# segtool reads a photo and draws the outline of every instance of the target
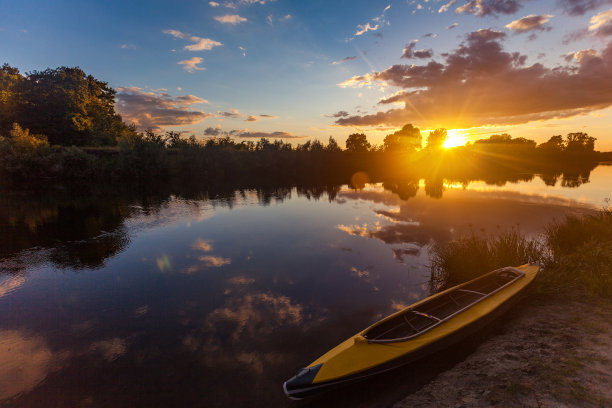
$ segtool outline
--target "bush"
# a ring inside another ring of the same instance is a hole
[[[537,241],[528,239],[517,230],[513,230],[495,237],[480,237],[473,234],[444,244],[437,244],[432,248],[431,263],[431,285],[433,290],[439,290],[454,286],[477,277],[498,268],[509,266],[515,266],[542,259],[544,252],[543,245]]]

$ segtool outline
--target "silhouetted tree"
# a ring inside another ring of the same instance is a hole
[[[447,130],[443,128],[438,128],[428,134],[426,149],[442,149],[443,145],[447,138]]]
[[[543,143],[538,146],[538,149],[542,149],[549,152],[561,152],[565,150],[565,143],[561,135],[556,135],[551,137],[548,141]]]
[[[422,142],[422,137],[419,129],[415,127],[411,124],[407,124],[400,130],[386,136],[384,140],[384,151],[407,152],[412,152],[421,148]]]
[[[571,152],[590,152],[594,151],[594,145],[596,138],[588,136],[588,134],[583,132],[577,132],[575,133],[569,133],[567,136],[567,142],[566,151]]]
[[[328,144],[325,149],[326,151],[331,152],[339,152],[342,150],[341,149],[335,139],[331,136],[329,138]]]
[[[371,145],[367,140],[366,135],[362,133],[354,133],[349,135],[346,141],[346,147],[347,151],[352,152],[366,152],[370,149]]]

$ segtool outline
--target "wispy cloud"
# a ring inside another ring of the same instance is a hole
[[[460,23],[454,23],[450,25],[446,28],[449,30],[456,28],[459,24]]]
[[[515,14],[521,7],[521,2],[524,0],[471,0],[464,5],[457,8],[455,12],[460,13],[472,14],[481,17],[500,14]]]
[[[365,24],[357,26],[357,30],[354,35],[356,36],[360,36],[370,31],[376,31],[384,25],[389,25],[389,22],[386,20],[385,13],[392,7],[388,4],[383,10],[381,14],[375,17],[369,22]],[[349,39],[350,40],[353,38]]]
[[[178,63],[179,65],[183,65],[183,67],[186,71],[191,73],[195,71],[196,70],[205,70],[205,67],[202,67],[198,65],[203,62],[203,58],[199,57],[192,57],[192,58],[185,60],[179,61]]]
[[[162,31],[164,33],[180,39],[185,39],[189,41],[195,43],[190,45],[185,46],[184,49],[191,51],[196,51],[209,50],[214,47],[223,45],[222,43],[208,38],[203,38],[189,35],[178,30],[172,29],[166,29]]]
[[[374,31],[378,30],[379,26],[378,24],[377,24],[373,26],[369,24],[371,23],[368,23],[364,25],[359,25],[357,26],[357,30],[354,35],[359,36],[364,34],[368,32],[369,31]]]
[[[235,14],[231,15],[227,14],[229,15],[218,16],[214,17],[215,20],[221,23],[234,25],[242,23],[247,21],[247,18],[241,17],[242,16]]]
[[[208,103],[207,100],[191,95],[186,95],[174,97],[164,92],[146,91],[141,88],[135,87],[119,87],[117,90],[117,107],[118,111],[126,122],[133,123],[142,130],[150,128],[155,130],[170,126],[188,125],[197,123],[213,115],[212,114],[197,110],[190,110],[191,105]]]
[[[443,13],[447,12],[449,8],[453,6],[456,2],[458,0],[450,0],[449,2],[443,5],[439,8],[438,13]]]
[[[340,60],[332,62],[332,65],[339,65],[349,61],[355,60],[358,57],[356,56],[349,56],[351,57],[346,57]]]
[[[550,27],[546,26],[546,25],[554,15],[529,15],[524,17],[517,20],[513,21],[505,26],[507,28],[518,33],[522,33],[537,30],[541,31],[546,30],[550,30]]]

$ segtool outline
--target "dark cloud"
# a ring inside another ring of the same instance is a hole
[[[266,114],[260,114],[259,116],[262,118],[278,118],[278,116]]]
[[[455,28],[460,24],[458,23],[454,23],[450,25],[446,28],[449,30]]]
[[[330,115],[324,115],[324,116],[332,118],[340,118],[349,116],[349,113],[345,111],[340,111]]]
[[[604,5],[612,5],[612,0],[558,0],[559,6],[563,9],[564,13],[573,16],[580,16],[592,10],[594,10]]]
[[[428,50],[423,49],[419,50],[414,49],[418,41],[419,40],[413,40],[405,46],[401,58],[409,59],[416,58],[420,58],[422,59],[427,58],[431,58],[433,55],[433,50],[430,49]]]
[[[259,120],[258,117],[257,117],[253,115],[249,115],[245,120],[247,122],[257,122]]]
[[[188,95],[173,97],[164,92],[152,91],[148,92],[136,87],[121,87],[117,89],[117,107],[118,111],[126,122],[133,123],[141,130],[148,129],[156,130],[170,126],[188,125],[197,123],[213,115],[202,111],[190,110],[189,106],[194,104],[207,103],[207,101],[192,95]]]
[[[520,19],[513,21],[505,26],[507,28],[518,33],[520,33],[537,30],[539,31],[550,30],[550,27],[546,25],[553,16],[551,15],[529,15]]]
[[[456,9],[456,13],[462,13],[473,14],[481,17],[489,15],[506,14],[513,14],[520,9],[522,0],[471,0]]]
[[[516,52],[505,52],[500,41],[505,37],[504,33],[488,29],[470,33],[459,47],[445,56],[444,64],[433,60],[425,65],[393,65],[385,70],[351,78],[340,86],[369,86],[378,84],[403,88],[400,92],[390,97],[382,99],[379,103],[404,102],[405,107],[363,116],[338,117],[336,124],[348,126],[370,126],[384,124],[388,126],[398,126],[412,122],[422,126],[465,127],[499,124],[516,124],[530,121],[573,116],[600,109],[612,105],[612,41],[601,54],[581,59],[578,63],[551,69],[540,64],[526,65],[526,56]]]
[[[241,118],[242,116],[238,111],[234,109],[235,110],[225,111],[217,111],[217,114],[225,118],[232,118],[230,119],[237,118]]]
[[[204,131],[204,135],[209,136],[218,136],[224,133],[222,131],[220,128],[207,127]]]
[[[427,33],[423,35],[422,36],[422,37],[427,38],[437,38],[438,34],[436,33]]]

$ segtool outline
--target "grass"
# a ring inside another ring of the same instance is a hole
[[[538,261],[543,268],[537,281],[536,290],[543,294],[556,294],[569,291],[585,293],[597,297],[612,298],[612,211],[606,207],[597,213],[583,216],[569,216],[565,220],[551,224],[545,230],[543,241],[529,239],[516,230],[489,237],[480,237],[472,234],[444,244],[435,245],[432,249],[431,264],[431,275],[432,289],[437,290],[447,288],[474,278],[499,267],[520,265],[532,261]]]

